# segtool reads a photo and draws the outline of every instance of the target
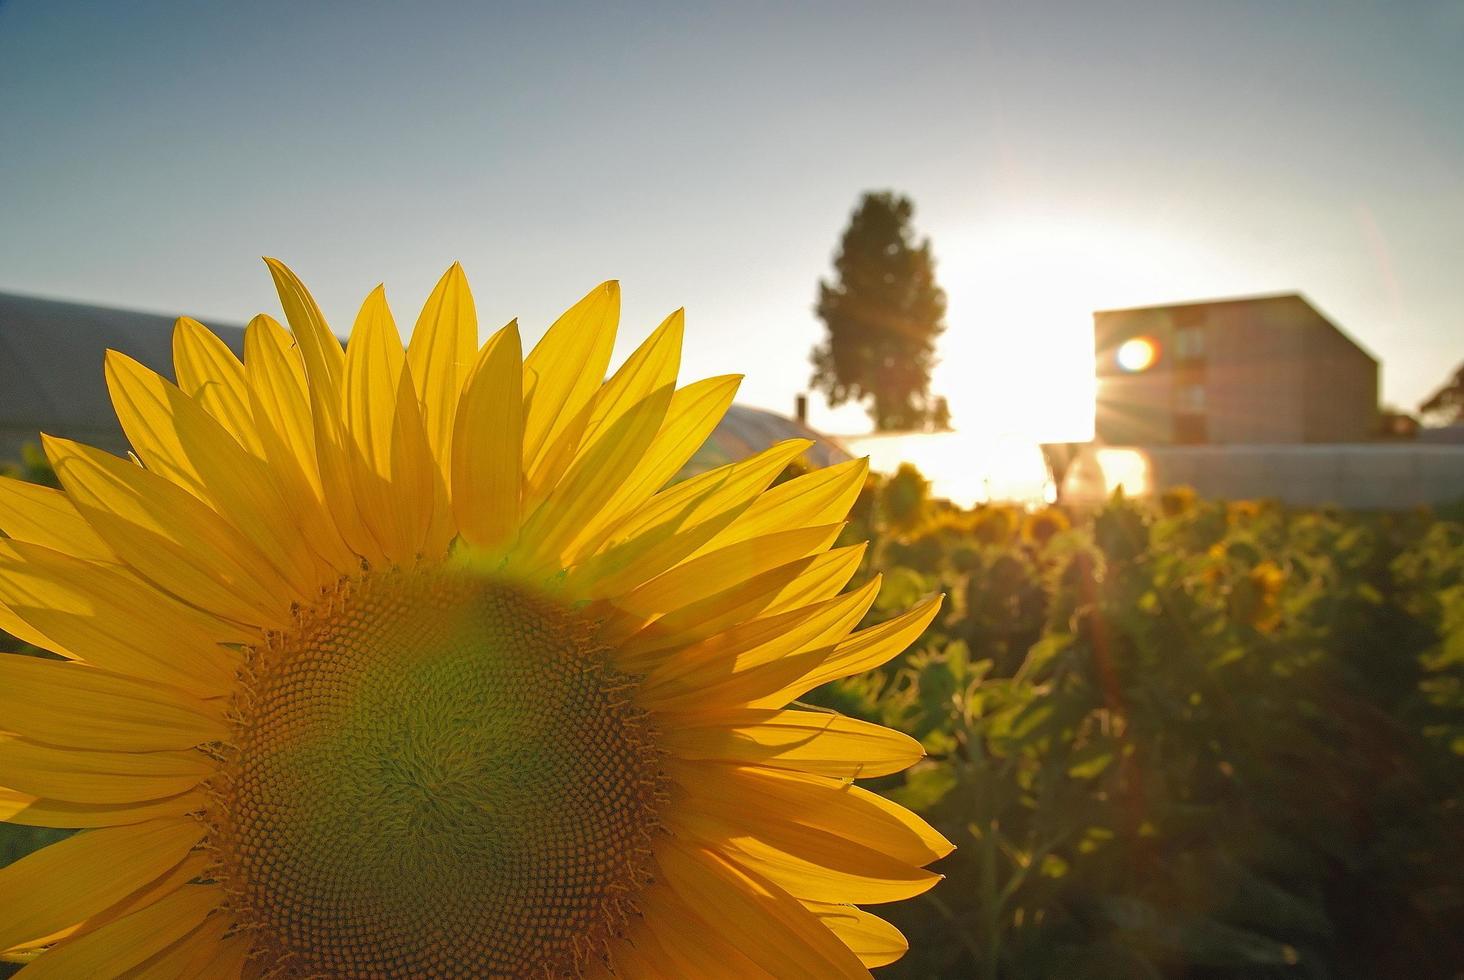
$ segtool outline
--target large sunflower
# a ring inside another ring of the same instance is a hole
[[[0,481],[0,627],[65,659],[0,656],[0,817],[17,823],[84,830],[0,870],[0,946],[33,977],[413,976],[858,977],[906,949],[896,929],[855,906],[910,898],[939,879],[923,867],[952,846],[916,816],[852,783],[908,767],[922,752],[909,737],[830,713],[784,707],[814,686],[885,662],[922,632],[939,600],[857,632],[880,584],[842,591],[861,563],[862,547],[832,547],[865,473],[856,461],[769,486],[808,443],[798,440],[668,486],[728,407],[739,379],[722,376],[675,388],[683,321],[676,312],[605,382],[618,314],[618,286],[603,284],[562,316],[525,360],[514,323],[478,347],[476,316],[464,274],[454,265],[430,297],[405,352],[380,287],[366,299],[344,350],[295,275],[269,262],[293,335],[265,315],[248,324],[243,363],[197,322],[180,320],[173,340],[177,385],[112,351],[105,376],[136,462],[55,437],[45,444],[64,491]]]

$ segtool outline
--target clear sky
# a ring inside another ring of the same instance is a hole
[[[958,427],[1075,439],[1091,424],[1091,309],[1238,294],[1299,289],[1383,361],[1383,398],[1412,408],[1464,355],[1464,2],[1245,2],[556,4],[103,0],[0,0],[0,289],[238,322],[277,305],[259,254],[281,256],[309,283],[341,332],[369,288],[383,279],[404,330],[441,270],[459,258],[472,279],[485,330],[517,314],[530,341],[566,306],[603,278],[622,279],[626,330],[621,352],[677,305],[689,308],[685,377],[745,371],[744,401],[787,411],[808,377],[807,353],[821,333],[811,305],[849,211],[862,189],[896,188],[914,197],[920,231],[931,236],[951,305],[935,390],[949,394]],[[841,432],[861,428],[862,415],[814,411],[814,420]]]

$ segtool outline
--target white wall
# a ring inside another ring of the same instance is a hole
[[[1270,498],[1297,505],[1335,504],[1358,509],[1395,509],[1456,502],[1464,497],[1464,446],[1355,444],[1308,445],[1176,446],[1148,447],[1085,447],[1064,485],[1064,499],[1075,503],[1102,500],[1121,482],[1129,495],[1144,495],[1182,484],[1193,486],[1201,496],[1233,499]]]

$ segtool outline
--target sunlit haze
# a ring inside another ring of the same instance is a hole
[[[1457,3],[1164,4],[908,5],[850,4],[525,8],[507,13],[481,4],[213,4],[12,0],[0,6],[0,289],[236,322],[277,305],[258,255],[280,255],[301,273],[342,331],[370,287],[383,278],[404,330],[438,274],[459,258],[472,278],[485,331],[517,314],[531,342],[558,311],[603,278],[621,278],[626,299],[621,354],[674,307],[689,308],[684,377],[746,372],[742,401],[788,413],[808,380],[815,290],[860,191],[890,187],[913,197],[919,233],[931,236],[950,310],[932,390],[949,398],[957,428],[979,439],[1084,439],[1092,432],[1092,310],[1242,294],[1299,290],[1383,361],[1383,399],[1411,408],[1439,384],[1464,347],[1460,230],[1464,225],[1464,7]],[[868,430],[857,406],[831,411],[814,399],[812,422],[838,434]]]

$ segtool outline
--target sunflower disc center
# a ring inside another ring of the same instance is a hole
[[[222,773],[212,818],[226,886],[236,892],[244,920],[257,929],[265,953],[286,974],[352,976],[526,976],[569,972],[617,930],[645,870],[659,786],[655,753],[643,715],[628,703],[625,678],[614,671],[574,615],[517,587],[459,571],[386,572],[349,585],[300,619],[298,627],[255,652],[254,681],[241,701],[238,738]]]

